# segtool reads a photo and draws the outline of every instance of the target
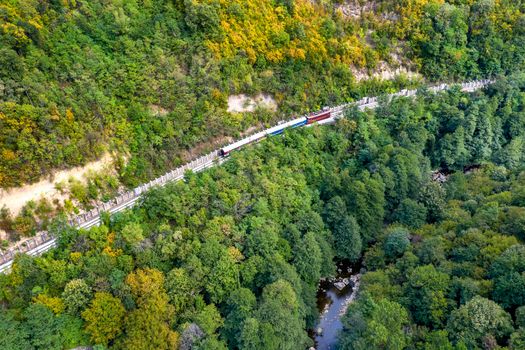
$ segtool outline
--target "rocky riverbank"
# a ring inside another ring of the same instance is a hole
[[[359,266],[352,266],[341,262],[338,266],[338,272],[337,277],[321,280],[319,284],[318,295],[317,294],[320,318],[318,323],[312,332],[312,337],[315,342],[315,346],[309,350],[330,350],[335,349],[338,333],[342,328],[341,318],[346,312],[350,304],[355,300],[359,288],[361,275]]]

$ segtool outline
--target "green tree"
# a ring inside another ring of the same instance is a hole
[[[335,243],[336,254],[342,258],[346,258],[352,261],[357,261],[361,255],[362,247],[362,242],[360,232],[360,228],[354,217],[347,215],[341,219],[341,221],[335,225],[333,232]]]
[[[515,137],[502,149],[501,154],[496,155],[501,159],[501,162],[509,169],[515,169],[520,166],[523,162],[524,158],[525,144],[522,137]]]
[[[369,294],[374,300],[378,300],[384,298],[391,300],[395,300],[397,298],[401,295],[401,286],[393,283],[389,275],[383,270],[379,270],[375,271],[369,271],[361,277],[360,290]]]
[[[218,260],[215,265],[211,270],[206,289],[209,294],[212,301],[218,303],[223,301],[231,291],[238,287],[239,275],[238,267],[233,256],[226,251],[224,251],[222,256]]]
[[[63,348],[70,349],[90,344],[89,337],[84,331],[84,322],[78,317],[65,314],[58,316],[58,322],[60,330],[60,335]]]
[[[25,319],[24,326],[27,331],[31,344],[34,349],[46,349],[59,350],[63,348],[61,330],[60,324],[58,319],[48,307],[38,304],[32,304],[25,310],[24,315]]]
[[[407,305],[415,321],[419,324],[437,327],[441,326],[446,317],[448,304],[446,298],[449,287],[449,276],[437,270],[432,265],[418,266],[409,274],[408,279],[404,286]]]
[[[339,196],[333,196],[326,204],[324,210],[324,217],[325,221],[329,227],[333,229],[333,228],[347,216],[347,210],[346,205],[343,199]]]
[[[195,3],[191,1],[184,1],[185,22],[188,27],[196,34],[200,35],[205,34],[210,34],[210,35],[218,30],[220,18],[217,12],[217,7],[210,4],[202,3]]]
[[[271,335],[271,326],[268,324],[265,325],[263,330],[259,321],[255,318],[247,318],[243,325],[242,331],[239,337],[239,349],[276,349],[275,340]]]
[[[405,229],[401,227],[393,229],[386,237],[383,243],[383,249],[387,258],[392,260],[403,255],[406,250],[410,247],[409,232]]]
[[[463,169],[463,167],[467,165],[471,157],[465,143],[465,129],[460,125],[453,133],[445,135],[440,141],[439,147],[441,162],[442,166],[452,169]]]
[[[101,344],[107,346],[108,342],[114,339],[121,334],[123,320],[126,312],[120,300],[105,292],[97,292],[89,307],[81,313],[86,323],[86,330],[90,335],[92,341],[96,344]]]
[[[199,350],[227,350],[228,348],[225,343],[221,340],[218,339],[217,336],[209,336],[211,337],[207,337],[198,344],[195,348]]]
[[[422,264],[432,264],[436,265],[446,260],[445,252],[446,250],[445,241],[442,237],[439,236],[435,237],[431,237],[424,239],[416,249],[416,254],[420,260]]]
[[[125,242],[133,246],[137,244],[143,240],[144,238],[143,230],[140,224],[136,223],[130,223],[126,225],[125,225],[120,232],[120,235],[124,241]]]
[[[192,300],[197,293],[198,287],[190,277],[186,269],[180,268],[175,268],[168,273],[165,282],[165,289],[170,299],[170,303],[175,307],[175,311],[178,312],[184,310],[191,305]]]
[[[424,58],[422,70],[433,79],[444,77],[465,76],[468,68],[473,69],[469,66],[470,60],[470,53],[467,49],[467,41],[468,27],[464,13],[459,7],[446,3],[441,6],[437,3],[431,3],[425,7],[424,16],[421,20],[420,32],[411,41],[420,56]]]
[[[241,288],[232,292],[228,298],[226,316],[222,333],[227,340],[230,347],[236,347],[240,346],[241,340],[238,335],[243,333],[242,332],[244,326],[244,322],[253,315],[253,312],[256,306],[256,297],[248,288]]]
[[[495,259],[490,269],[490,275],[493,277],[502,276],[508,273],[516,272],[521,274],[521,273],[525,272],[525,246],[521,244],[517,244],[512,246],[507,249],[499,256]]]
[[[433,182],[429,182],[422,187],[419,196],[419,202],[425,206],[428,210],[427,215],[427,219],[431,222],[439,221],[442,217],[445,204],[444,200],[445,196],[445,192],[443,188],[439,183]]]
[[[30,334],[27,328],[22,326],[22,323],[18,321],[14,318],[13,312],[7,310],[0,312],[0,332],[2,335],[0,338],[0,348],[8,350],[31,349],[31,344],[29,338]]]
[[[517,207],[508,207],[505,211],[501,228],[502,231],[507,234],[513,235],[522,240],[525,239],[525,208]]]
[[[207,305],[200,310],[198,314],[194,316],[194,320],[197,325],[204,331],[204,333],[210,336],[214,334],[217,330],[217,329],[223,325],[224,321],[221,316],[218,309],[214,304],[209,304],[211,305]]]
[[[515,311],[515,322],[518,327],[520,327],[525,328],[525,306],[519,306]]]
[[[258,309],[255,313],[255,321],[246,320],[241,337],[241,342],[242,346],[251,345],[258,346],[253,349],[294,349],[308,345],[310,341],[304,329],[304,325],[299,314],[299,301],[291,285],[287,282],[283,280],[279,280],[266,286],[263,291],[261,303]]]
[[[365,175],[363,181],[352,181],[348,186],[348,200],[349,208],[352,208],[352,214],[356,219],[361,229],[361,235],[364,242],[369,242],[374,240],[381,230],[383,222],[385,202],[384,193],[384,185],[378,180]]]
[[[444,330],[440,330],[429,333],[426,337],[425,340],[425,350],[455,350],[455,349],[459,350],[459,347],[455,348],[449,340],[448,332]]]
[[[492,301],[482,297],[476,296],[464,305],[451,313],[447,326],[451,337],[456,343],[462,341],[470,348],[481,347],[483,342],[487,337],[492,336],[498,339],[503,339],[513,331],[510,315],[505,312],[499,305]]]
[[[479,282],[471,278],[465,277],[453,277],[451,285],[450,298],[454,298],[457,302],[459,306],[464,304],[480,293],[480,286]]]
[[[509,342],[509,348],[512,350],[516,350],[521,349],[525,347],[525,329],[521,327],[517,330],[517,331],[511,334]]]
[[[411,199],[407,198],[402,200],[399,206],[394,213],[394,220],[408,227],[415,228],[422,226],[426,222],[427,214],[427,210],[424,206],[417,202]]]
[[[298,273],[305,282],[313,285],[317,283],[321,276],[322,258],[322,253],[320,248],[313,233],[307,232],[301,239],[294,251],[294,259],[293,264],[297,270]]]
[[[397,303],[383,299],[375,302],[367,293],[360,297],[358,301],[351,304],[347,312],[342,320],[344,327],[339,337],[339,348],[344,349],[353,349],[357,350],[374,348],[375,349],[400,350],[405,348],[409,343],[409,339],[404,331],[404,327],[408,326],[409,322],[407,310]]]
[[[516,272],[510,272],[494,280],[494,286],[493,297],[495,301],[505,308],[511,308],[525,305],[525,276]]]
[[[249,226],[246,244],[246,256],[259,255],[265,257],[272,256],[277,251],[279,238],[275,224],[271,222],[267,222],[264,218],[258,217],[251,217],[248,222]]]
[[[67,310],[70,314],[75,315],[79,315],[82,310],[86,307],[89,302],[91,295],[91,290],[84,280],[80,279],[74,279],[67,283],[62,294],[62,299]]]

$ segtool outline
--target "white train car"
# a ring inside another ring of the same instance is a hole
[[[236,142],[225,147],[220,150],[220,155],[224,157],[225,156],[226,156],[232,151],[242,147],[246,145],[257,141],[261,139],[266,137],[266,131],[262,131],[243,139]]]
[[[286,128],[293,128],[302,126],[307,123],[307,117],[301,117],[275,126],[245,138],[225,147],[220,150],[220,155],[224,157],[228,155],[230,152],[243,147],[248,144],[256,142],[268,136],[281,134]]]

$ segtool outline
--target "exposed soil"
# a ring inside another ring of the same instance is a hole
[[[277,104],[272,96],[265,94],[259,94],[253,97],[250,97],[244,94],[238,95],[232,95],[228,97],[228,107],[227,111],[233,113],[248,112],[252,112],[256,110],[256,108],[261,108],[268,109],[273,111],[277,111]]]
[[[106,167],[110,167],[112,163],[112,159],[109,153],[106,153],[101,159],[87,164],[85,166],[72,168],[67,170],[58,171],[52,176],[52,180],[46,179],[36,183],[6,190],[0,190],[0,208],[5,205],[13,215],[17,215],[25,204],[31,200],[36,201],[43,197],[50,200],[57,199],[61,201],[67,198],[55,189],[55,184],[59,182],[67,183],[70,178],[74,178],[80,181],[85,181],[85,175],[91,171],[100,171]]]
[[[392,12],[386,12],[381,10],[380,2],[372,1],[367,1],[363,3],[359,1],[355,0],[348,0],[335,5],[335,7],[344,17],[352,19],[360,19],[363,15],[368,13],[372,13],[376,16],[378,16],[385,20],[394,21],[398,19],[398,15]]]
[[[410,79],[420,79],[421,75],[418,73],[410,70],[405,67],[401,67],[395,68],[390,67],[385,63],[380,63],[378,68],[374,70],[373,74],[370,74],[365,70],[353,70],[353,73],[356,80],[358,82],[371,79],[388,80],[392,80],[400,76],[404,76]]]
[[[150,104],[149,107],[151,114],[155,116],[164,116],[170,113],[169,112],[169,111],[165,109],[160,106],[154,104]]]
[[[379,61],[376,67],[371,72],[366,69],[359,69],[352,67],[352,72],[357,82],[370,79],[387,80],[393,80],[401,75],[411,80],[419,80],[423,79],[422,75],[416,71],[411,61],[404,57],[402,53],[403,49],[403,44],[399,42],[399,46],[393,50],[390,54],[389,62]]]

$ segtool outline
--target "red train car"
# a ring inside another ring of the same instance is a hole
[[[311,124],[319,121],[322,120],[330,118],[331,114],[330,110],[326,110],[321,112],[320,112],[307,117],[308,121],[307,124]]]

